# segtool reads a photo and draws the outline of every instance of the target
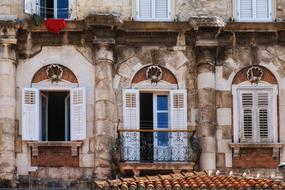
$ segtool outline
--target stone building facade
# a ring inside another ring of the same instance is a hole
[[[41,178],[64,179],[76,179],[87,178],[102,179],[114,177],[118,166],[123,173],[129,169],[137,175],[146,168],[178,171],[192,169],[188,156],[193,148],[189,137],[193,131],[202,149],[200,160],[200,169],[206,170],[227,169],[246,169],[257,168],[270,170],[276,168],[280,162],[285,162],[285,101],[285,40],[285,2],[281,0],[187,0],[68,0],[65,5],[58,3],[52,4],[48,1],[18,0],[1,0],[0,6],[0,179],[14,180],[22,176],[35,176]],[[50,33],[43,24],[38,23],[34,15],[52,18],[65,18],[67,26],[57,34]],[[151,164],[144,166],[142,159],[150,159],[147,155],[151,155]],[[152,146],[147,148],[148,153],[142,152],[143,143]]]

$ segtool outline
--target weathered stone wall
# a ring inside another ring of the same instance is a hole
[[[180,21],[187,21],[190,16],[199,16],[203,15],[220,16],[227,21],[231,17],[235,17],[235,11],[231,11],[236,8],[235,4],[236,0],[172,0],[173,10],[172,19],[177,19]],[[134,16],[134,12],[133,8],[134,4],[132,0],[73,0],[74,4],[72,10],[75,11],[77,15],[76,19],[83,19],[87,16],[91,14],[98,13],[115,13],[119,15],[124,20],[129,20]],[[24,5],[22,0],[2,0],[0,3],[0,19],[5,17],[3,15],[17,15],[20,19],[24,19],[28,17],[28,15],[24,14]],[[281,19],[285,19],[285,2],[282,0],[276,0],[276,5],[273,6],[276,12],[275,14],[277,18]]]

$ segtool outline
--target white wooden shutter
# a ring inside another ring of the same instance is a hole
[[[39,0],[25,0],[24,3],[25,3],[24,5],[25,9],[25,13],[29,14],[33,15],[31,14],[36,14],[37,12],[37,5],[39,8],[38,1]]]
[[[270,19],[271,15],[271,9],[270,11],[271,7],[270,9],[271,0],[255,0],[256,2],[256,19],[259,20],[266,20]]]
[[[171,90],[170,93],[170,121],[171,126],[170,126],[172,130],[186,130],[187,128],[187,94],[186,90]],[[182,161],[187,159],[188,141],[187,133],[185,132],[173,132],[171,135],[171,144],[172,160],[178,160]]]
[[[242,92],[241,95],[241,133],[242,137],[241,141],[248,142],[246,141],[251,141],[253,140],[253,136],[254,116],[254,111],[253,106],[254,94],[251,92]]]
[[[270,126],[269,109],[269,93],[267,92],[258,92],[257,95],[258,102],[257,100],[258,107],[257,112],[258,116],[259,132],[260,141],[262,142],[266,142],[270,141]]]
[[[72,88],[70,92],[70,105],[71,125],[71,140],[82,140],[86,139],[86,95],[85,88]]]
[[[254,8],[253,3],[254,3],[253,1],[255,0],[239,0],[239,6],[238,4],[239,9],[238,12],[240,21],[241,20],[252,20],[253,18]]]
[[[154,1],[155,5],[155,18],[158,19],[168,19],[169,17],[170,12],[169,9],[169,0],[154,0],[155,2]]]
[[[137,15],[138,19],[152,19],[153,11],[152,0],[138,0],[136,1],[137,7]]]
[[[140,122],[139,115],[139,91],[135,89],[125,89],[123,92],[123,103],[124,129],[139,129],[139,120]],[[134,160],[139,160],[140,158],[140,133],[138,132],[123,132],[122,136],[123,140],[123,146],[124,150],[123,159],[127,161]]]
[[[23,88],[22,93],[22,139],[25,140],[29,140],[36,141],[40,140],[40,134],[39,107],[39,90],[34,88]]]

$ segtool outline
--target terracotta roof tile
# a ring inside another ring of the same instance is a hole
[[[203,172],[193,172],[189,173],[185,173],[167,175],[149,176],[143,177],[127,178],[123,178],[116,180],[100,181],[96,181],[98,188],[104,188],[123,189],[127,190],[144,189],[150,190],[155,189],[211,189],[285,189],[285,183],[272,180],[268,179],[260,179],[248,178],[237,176],[226,176],[222,175],[216,176],[210,176]]]

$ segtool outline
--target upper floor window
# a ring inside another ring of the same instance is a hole
[[[278,96],[278,87],[276,79],[272,73],[264,67],[258,66],[252,66],[244,69],[237,73],[233,81],[232,91],[233,95],[233,111],[234,133],[234,143],[276,143],[278,140],[277,103]]]
[[[167,21],[171,19],[171,0],[136,0],[136,20],[147,21]]]
[[[272,0],[237,0],[237,17],[238,21],[261,21],[259,22],[271,21],[272,19]]]
[[[66,19],[70,18],[71,12],[71,8],[72,0],[25,0],[25,13],[32,14],[36,14],[41,16],[45,18],[61,18]]]

